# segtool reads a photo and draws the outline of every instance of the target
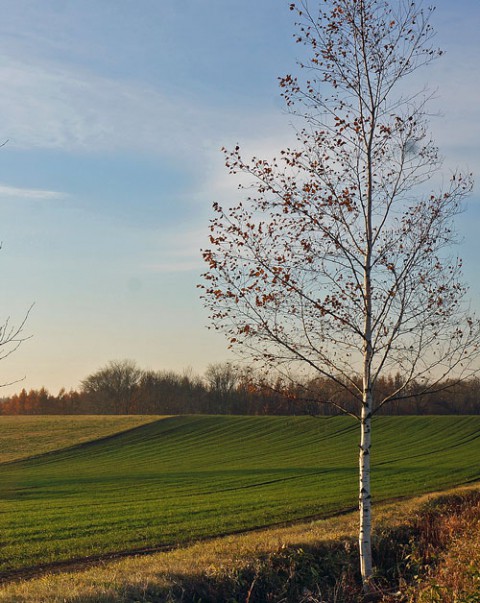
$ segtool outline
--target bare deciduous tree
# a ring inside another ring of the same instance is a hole
[[[16,325],[12,325],[9,316],[0,326],[0,361],[6,359],[16,351],[23,342],[31,337],[24,334],[24,328],[33,307],[33,304],[27,311],[22,321]],[[11,381],[0,383],[0,387],[16,384],[23,379],[21,378]]]
[[[239,379],[238,371],[229,363],[216,363],[214,364],[209,364],[206,370],[205,375],[209,392],[213,399],[214,407],[216,412],[231,413],[231,399]]]
[[[302,366],[348,390],[359,403],[355,415],[361,426],[360,459],[360,527],[359,540],[362,578],[367,589],[372,575],[371,534],[370,453],[372,415],[388,402],[408,395],[410,383],[425,383],[424,391],[440,388],[447,375],[457,380],[467,375],[478,351],[479,323],[469,312],[459,259],[451,254],[451,244],[456,242],[453,221],[472,185],[471,177],[454,172],[445,191],[436,190],[433,177],[441,166],[438,152],[427,131],[427,91],[411,92],[409,76],[442,54],[432,44],[431,11],[413,0],[318,0],[315,11],[304,1],[289,5],[299,16],[297,41],[305,46],[308,59],[300,64],[302,78],[287,75],[279,80],[289,111],[304,122],[297,132],[298,147],[282,150],[278,158],[243,160],[238,146],[226,155],[226,164],[232,174],[243,173],[253,176],[250,197],[230,208],[214,205],[216,215],[211,223],[211,248],[202,252],[208,267],[203,295],[215,327],[225,331],[232,346],[279,369],[299,373]],[[400,372],[397,389],[382,398],[375,387],[382,374]]]
[[[136,363],[130,360],[123,360],[119,361],[110,361],[106,366],[81,381],[81,389],[83,393],[91,397],[95,402],[103,405],[106,412],[110,412],[127,414],[132,412],[135,398],[142,375],[142,371],[137,367]]]

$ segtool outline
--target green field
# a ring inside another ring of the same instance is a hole
[[[183,543],[199,538],[318,515],[326,515],[355,507],[357,494],[358,425],[349,418],[271,417],[197,417],[162,419],[107,438],[20,461],[0,464],[1,499],[1,572],[53,562],[117,551]],[[480,479],[480,417],[381,417],[374,422],[373,464],[374,468],[373,488],[375,501],[436,490]]]

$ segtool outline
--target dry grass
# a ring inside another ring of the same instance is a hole
[[[220,601],[232,603],[236,601],[319,602],[328,593],[330,603],[344,601],[351,603],[360,600],[352,563],[355,553],[356,513],[305,524],[264,530],[197,543],[188,547],[154,555],[100,563],[88,569],[45,575],[33,579],[6,584],[0,588],[0,601],[6,603],[100,603],[169,602]],[[376,507],[376,524],[377,554],[392,566],[396,563],[389,560],[384,548],[395,545],[394,540],[400,536],[402,543],[396,543],[401,553],[412,534],[404,526],[414,525],[420,511],[436,495],[429,495]],[[419,599],[419,601],[446,602],[451,599]],[[277,589],[273,598],[267,593],[270,586]],[[451,530],[457,530],[451,518]],[[351,567],[345,565],[349,558]],[[469,603],[479,599],[468,599]],[[459,568],[462,562],[458,557]]]
[[[413,591],[411,600],[417,603],[480,603],[480,502],[477,502],[461,513],[446,514],[439,519],[437,528],[447,542],[445,549],[440,555],[435,565],[429,568],[427,575]]]

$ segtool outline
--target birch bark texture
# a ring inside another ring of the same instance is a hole
[[[230,346],[298,380],[308,397],[308,376],[316,375],[333,380],[359,402],[354,413],[335,399],[325,400],[357,418],[361,428],[359,469],[360,545],[362,578],[366,586],[372,578],[370,464],[372,416],[386,403],[406,397],[412,384],[425,393],[442,387],[447,377],[454,382],[471,374],[478,356],[479,322],[469,309],[460,260],[452,251],[457,238],[453,222],[472,186],[472,176],[451,171],[445,189],[438,186],[445,177],[438,151],[428,132],[428,90],[418,89],[419,71],[443,54],[433,46],[434,33],[430,21],[434,9],[412,0],[314,0],[289,4],[297,17],[296,38],[304,58],[299,64],[298,75],[287,74],[279,79],[282,95],[294,122],[297,143],[269,159],[244,159],[238,146],[224,152],[229,173],[250,175],[251,181],[241,202],[223,207],[216,202],[210,226],[210,247],[202,252],[207,265],[202,295],[214,327],[226,333]],[[394,390],[380,397],[375,390],[380,374],[400,373]]]

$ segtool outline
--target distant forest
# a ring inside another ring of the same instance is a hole
[[[345,388],[326,379],[316,378],[295,386],[285,379],[260,376],[250,369],[240,369],[228,363],[210,365],[202,378],[188,371],[180,374],[174,372],[142,370],[131,360],[111,362],[82,381],[78,390],[62,390],[55,396],[45,388],[28,390],[22,389],[20,393],[0,399],[0,415],[89,414],[153,414],[158,415],[191,414],[288,415],[336,415],[340,412],[332,402],[355,413],[359,404]],[[461,383],[445,382],[439,391],[424,394],[425,384],[412,384],[403,399],[390,402],[380,409],[379,414],[385,415],[462,414],[480,414],[480,378],[474,378]],[[377,385],[377,393],[382,396],[396,390],[401,381],[400,374],[384,377]]]

